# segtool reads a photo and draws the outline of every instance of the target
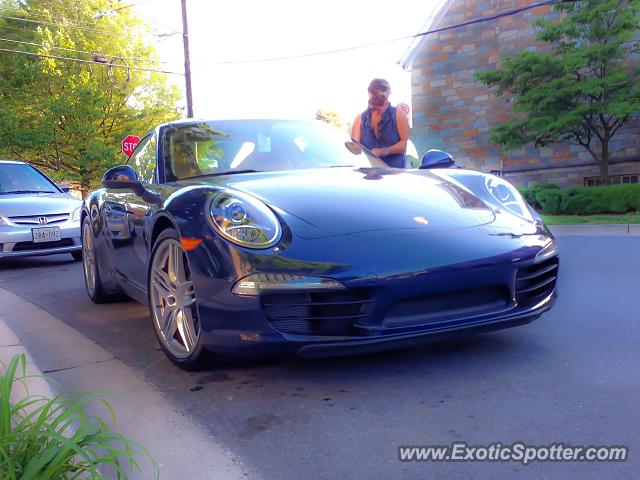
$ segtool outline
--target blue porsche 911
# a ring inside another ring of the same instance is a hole
[[[529,207],[514,187],[499,177],[451,167],[451,156],[432,150],[424,157],[422,169],[393,169],[333,127],[317,122],[262,120],[199,121],[193,120],[162,124],[142,138],[128,164],[115,167],[104,173],[103,187],[86,196],[81,214],[84,275],[88,294],[94,302],[105,302],[123,293],[149,306],[151,320],[160,345],[170,360],[186,369],[198,365],[206,351],[235,356],[286,354],[318,356],[403,347],[443,337],[494,330],[528,323],[552,308],[559,266],[556,241],[533,209]]]

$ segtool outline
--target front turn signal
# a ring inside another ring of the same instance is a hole
[[[203,240],[202,239],[192,238],[187,238],[183,237],[179,239],[182,246],[186,251],[190,251],[195,249],[196,248],[201,244]]]

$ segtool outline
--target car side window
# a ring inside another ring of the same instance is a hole
[[[155,183],[156,175],[156,147],[157,143],[154,135],[150,135],[142,140],[138,145],[132,154],[129,162],[135,170],[139,180],[144,183]]]

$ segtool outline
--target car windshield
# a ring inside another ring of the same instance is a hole
[[[319,122],[261,120],[239,121],[202,122],[176,125],[164,130],[163,151],[167,182],[201,176],[228,173],[240,173],[248,171],[275,171],[299,169],[340,167],[386,167],[385,163],[361,148],[344,133],[332,126]]]
[[[54,193],[59,191],[55,185],[34,168],[27,164],[9,163],[0,163],[0,194]]]

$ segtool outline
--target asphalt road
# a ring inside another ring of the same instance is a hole
[[[554,310],[532,324],[457,342],[449,342],[407,351],[325,360],[295,360],[246,364],[212,364],[208,370],[190,374],[173,367],[158,349],[146,308],[131,302],[99,306],[91,304],[85,293],[80,265],[67,256],[0,262],[0,286],[29,299],[87,335],[137,371],[241,458],[249,469],[268,479],[359,479],[426,478],[485,479],[509,478],[616,479],[637,478],[640,462],[640,237],[561,237],[560,297]],[[515,463],[400,463],[397,456],[397,445],[447,444],[461,440],[478,445],[522,441],[537,445],[559,442],[577,445],[627,445],[631,456],[626,463],[541,463],[525,466]]]

